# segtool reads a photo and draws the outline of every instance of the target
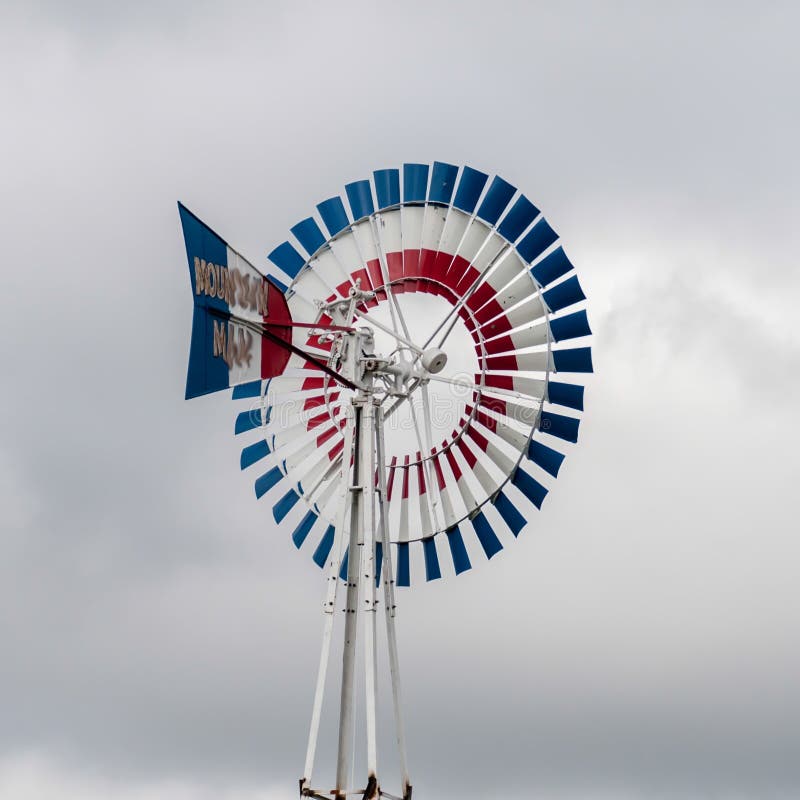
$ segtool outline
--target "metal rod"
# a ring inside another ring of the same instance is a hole
[[[401,687],[395,625],[394,575],[390,539],[387,532],[386,495],[386,479],[383,420],[382,415],[378,414],[375,421],[376,439],[376,455],[378,467],[378,527],[383,553],[383,563],[384,607],[387,635],[388,651],[397,742],[404,798],[409,797],[411,786],[408,772],[404,725],[402,714]]]
[[[413,401],[408,402],[419,450],[427,486],[426,497],[430,498],[430,504],[433,511],[433,523],[438,526],[439,521],[438,514],[438,501],[434,493],[432,468],[430,462],[432,447],[430,431],[430,409],[426,402],[425,386],[423,383],[423,416],[425,420],[425,434],[424,441],[420,431],[420,427]]]
[[[379,257],[379,265],[384,282],[384,288],[386,292],[394,331],[400,342],[411,343],[411,337],[400,304],[389,277],[388,265],[380,232],[379,226],[383,224],[379,213],[371,219],[370,227]],[[412,345],[416,353],[415,357],[407,359],[412,363],[422,356],[422,351]],[[405,354],[401,352],[397,355],[401,361],[406,361]],[[398,331],[398,321],[402,328],[404,336],[400,335]]]
[[[538,402],[543,399],[512,390],[464,381],[458,381],[454,379],[429,374],[428,379],[441,382],[464,388],[470,388],[483,393],[490,393]]]
[[[358,556],[358,546],[361,536],[363,482],[362,445],[364,397],[360,395],[353,400],[354,434],[352,481],[350,488],[350,522],[344,638],[336,782],[334,800],[343,800],[349,785],[354,726],[353,692],[357,634],[360,569],[360,560]],[[346,461],[343,457],[343,465],[346,469]]]
[[[373,217],[371,221],[373,237],[376,241],[379,257],[379,264],[381,268],[383,278],[388,289],[387,296],[390,300],[390,308],[394,304],[397,316],[406,338],[410,339],[410,334],[397,298],[389,282],[389,273],[382,238],[379,233],[375,235],[378,230],[378,225],[381,224],[380,212]],[[396,325],[393,312],[393,323]]]
[[[482,282],[484,278],[490,271],[506,254],[510,250],[506,244],[500,251],[477,277],[455,305],[451,307],[446,316],[433,332],[425,343],[424,348],[427,348],[437,334],[447,323],[466,303]],[[440,348],[446,339],[455,323],[454,319],[452,324],[439,343]],[[478,252],[486,246],[489,237],[488,235]]]
[[[374,423],[377,409],[374,401],[371,397],[364,408],[362,435],[363,452],[362,457],[364,486],[369,486],[370,491],[363,494],[363,503],[365,519],[361,549],[361,578],[364,583],[362,608],[365,613],[364,620],[365,709],[367,745],[367,788],[377,790],[377,744],[376,721],[377,668],[376,639],[376,609],[375,554],[376,519],[375,508],[375,478],[376,464]],[[363,796],[368,800],[375,796],[373,791]]]
[[[335,537],[329,561],[325,603],[323,608],[325,620],[319,665],[303,777],[301,784],[301,790],[311,784],[323,701],[335,614],[336,600],[339,581],[339,574],[343,548],[344,528],[349,501],[349,485],[350,477],[349,470],[343,469],[339,497],[340,507],[335,529]],[[349,415],[345,431],[345,443],[343,452],[352,452],[354,425],[353,415]]]
[[[358,309],[354,309],[355,315],[363,319],[371,325],[373,325],[394,338],[398,341],[405,345],[419,355],[421,355],[425,352],[422,350],[410,340],[391,328],[370,317],[368,313],[362,312]]]
[[[431,457],[434,447],[431,422],[432,419],[430,401],[428,390],[428,381],[423,381],[421,388],[421,393],[423,409],[424,428],[427,453],[422,455]],[[435,477],[432,465],[429,458],[424,461],[427,475],[428,491],[429,496],[432,500],[432,506],[435,530],[441,530],[440,520],[439,485]]]
[[[263,323],[257,323],[229,313],[219,311],[209,306],[204,309],[211,315],[239,324],[282,348],[302,358],[306,361],[332,377],[341,384],[353,390],[357,390],[357,386],[334,370],[329,366],[315,357],[293,344],[281,338],[265,328]]]

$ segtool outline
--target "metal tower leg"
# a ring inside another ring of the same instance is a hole
[[[350,504],[350,493],[351,477],[349,468],[345,469],[343,461],[343,465],[339,495],[339,515],[336,521],[334,542],[329,556],[326,595],[323,609],[325,616],[325,620],[318,672],[303,777],[300,781],[301,794],[311,786],[324,694],[334,623],[339,576],[343,550],[344,529]],[[354,421],[351,414],[347,421],[344,434],[344,453],[350,453],[352,449],[354,430]]]
[[[353,693],[358,617],[359,583],[360,573],[359,542],[363,540],[362,525],[364,470],[362,446],[363,432],[364,398],[357,398],[353,403],[354,425],[354,437],[349,540],[342,678],[341,689],[336,784],[334,800],[345,800],[350,774],[353,739]],[[344,454],[343,466],[346,467],[347,454]]]
[[[385,615],[397,743],[401,772],[403,800],[410,800],[412,791],[408,773],[404,726],[402,714],[401,693],[398,652],[395,627],[395,619],[394,574],[391,551],[391,546],[387,528],[386,509],[386,479],[384,441],[383,414],[377,413],[375,421],[377,470],[378,520],[378,538],[383,544],[383,557],[382,572],[383,576]]]
[[[376,542],[381,542],[385,615],[396,734],[402,782],[402,800],[410,800],[412,789],[408,775],[395,622],[394,574],[388,526],[383,412],[370,394],[361,394],[353,400],[345,434],[345,448],[343,453],[340,515],[336,522],[335,542],[330,556],[325,607],[326,616],[304,774],[300,782],[300,795],[326,800],[321,790],[310,787],[328,666],[340,569],[344,545],[348,543],[344,637],[339,721],[336,787],[331,793],[335,800],[345,800],[350,789],[353,748],[356,651],[360,611],[364,610],[364,657],[366,704],[367,781],[362,800],[376,800],[381,796],[394,797],[381,791],[377,776],[377,615]],[[348,464],[352,452],[352,466]]]
[[[375,418],[381,414],[380,408],[371,397],[365,405],[363,416],[362,441],[363,445],[362,462],[364,469],[363,483],[370,488],[363,496],[363,509],[365,520],[361,550],[361,578],[364,583],[362,608],[365,613],[364,622],[365,707],[366,717],[367,751],[367,787],[363,796],[365,800],[370,800],[378,796],[377,762],[376,703],[377,681],[376,625],[376,570],[375,565],[376,509],[375,477],[377,468],[375,443],[376,439]]]

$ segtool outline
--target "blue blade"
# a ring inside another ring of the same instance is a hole
[[[557,477],[560,468],[565,456],[559,452],[541,443],[534,439],[532,439],[529,446],[527,457],[552,476]]]
[[[334,542],[334,536],[335,530],[333,525],[329,525],[317,546],[312,557],[313,561],[322,569],[327,560]]]
[[[574,269],[572,264],[567,257],[562,247],[559,247],[547,256],[535,266],[531,270],[532,275],[541,286],[546,286],[559,278]]]
[[[549,381],[548,386],[548,398],[549,402],[582,411],[584,408],[583,397],[584,399],[584,386],[559,382]]]
[[[484,220],[491,225],[495,224],[515,193],[516,188],[498,176],[495,176],[477,213],[478,217]]]
[[[281,523],[286,516],[296,504],[301,496],[294,489],[290,489],[273,507],[273,516],[277,524]]]
[[[426,581],[432,581],[441,578],[441,572],[435,542],[435,537],[433,536],[422,540],[425,566]]]
[[[408,543],[397,543],[397,577],[396,582],[397,586],[401,586],[406,587],[410,586],[410,574],[409,551],[409,547]]]
[[[511,481],[536,507],[540,509],[548,490],[526,472],[522,469],[518,467]]]
[[[348,226],[349,222],[342,200],[338,195],[321,202],[316,206],[331,238]]]
[[[580,310],[562,317],[555,318],[550,320],[550,328],[556,342],[591,335],[591,330],[588,322],[588,318],[585,310]]]
[[[271,261],[285,273],[294,279],[306,262],[293,246],[287,241],[275,248],[268,256],[269,260]]]
[[[519,254],[527,263],[531,263],[558,239],[558,235],[544,219],[540,219],[516,246]]]
[[[425,164],[412,164],[406,163],[403,168],[403,198],[404,202],[424,202],[427,188],[429,165]]]
[[[540,418],[539,429],[544,432],[566,441],[575,443],[578,439],[578,432],[580,421],[575,418],[553,413],[548,411],[543,411]]]
[[[345,185],[345,188],[354,221],[361,219],[370,215],[375,211],[374,206],[371,188],[370,184],[368,180],[362,180]]]
[[[309,511],[296,528],[292,535],[292,539],[296,547],[299,549],[302,545],[307,537],[317,518],[317,516],[313,511]]]
[[[589,373],[593,372],[591,353],[591,348],[587,347],[583,348],[575,348],[569,349],[553,350],[553,359],[556,372]]]
[[[493,502],[496,508],[508,526],[514,536],[517,537],[520,531],[524,528],[526,521],[524,517],[502,491],[498,493]]]
[[[261,409],[251,409],[242,412],[237,416],[235,424],[235,435],[260,427],[262,423]]]
[[[274,486],[282,480],[284,475],[280,467],[275,466],[266,473],[258,478],[254,483],[256,498],[259,499]]]
[[[551,311],[554,312],[585,299],[585,296],[578,281],[577,276],[572,277],[548,290],[543,295],[544,299]]]
[[[502,550],[502,546],[492,527],[482,512],[478,512],[471,520],[476,533],[482,547],[488,559],[490,559],[498,552]]]
[[[346,549],[343,557],[339,574],[340,579],[347,582],[347,577],[349,565],[349,545]]]
[[[379,586],[382,569],[383,553],[383,549],[382,542],[377,541],[375,544],[375,580],[376,586]]]
[[[377,170],[373,172],[377,200],[379,209],[382,209],[400,204],[400,193],[399,170],[393,168],[389,169]]]
[[[434,203],[449,204],[453,194],[458,168],[453,165],[437,161],[434,162],[429,193],[429,201]]]
[[[510,241],[514,242],[538,215],[539,211],[536,207],[525,195],[519,197],[512,207],[506,215],[498,228],[498,232],[503,236]]]
[[[469,214],[473,212],[485,184],[489,176],[470,167],[465,166],[462,172],[453,205],[457,208]]]
[[[447,530],[446,534],[456,574],[469,570],[471,565],[461,533],[457,525],[451,529]]]
[[[270,452],[269,446],[265,440],[261,440],[242,449],[240,460],[240,468],[244,469],[248,467],[267,456]]]
[[[247,383],[241,384],[234,386],[232,396],[233,400],[261,397],[261,380],[257,380]]]
[[[322,247],[325,243],[325,239],[315,220],[311,216],[294,225],[290,230],[310,256]]]

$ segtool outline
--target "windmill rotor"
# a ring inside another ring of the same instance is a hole
[[[540,509],[569,447],[577,441],[584,389],[573,377],[593,371],[584,293],[555,231],[532,202],[503,178],[439,162],[379,170],[318,204],[315,213],[291,227],[292,237],[268,253],[274,273],[263,275],[181,205],[195,307],[186,397],[233,387],[233,399],[249,403],[236,417],[235,433],[249,439],[241,454],[241,469],[253,470],[256,497],[270,499],[275,523],[289,527],[293,543],[327,572],[323,639],[301,795],[340,799],[356,791],[350,788],[357,640],[363,638],[368,778],[358,791],[364,798],[393,797],[378,780],[376,726],[377,641],[376,621],[381,583],[403,799],[410,798],[395,627],[395,587],[409,587],[417,569],[427,582],[469,570],[477,557],[492,558],[527,525],[530,506]],[[343,598],[345,612],[336,786],[332,793],[314,787],[312,780],[335,610]]]

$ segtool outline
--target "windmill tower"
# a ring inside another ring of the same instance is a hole
[[[349,795],[410,799],[412,790],[407,765],[396,632],[396,587],[410,587],[413,562],[427,581],[470,569],[475,557],[491,558],[525,526],[528,507],[540,507],[564,460],[564,449],[577,441],[584,387],[561,376],[592,372],[584,294],[557,236],[535,205],[507,181],[469,168],[439,162],[379,170],[316,206],[316,213],[291,228],[292,237],[268,254],[280,276],[262,274],[184,207],[180,207],[195,303],[186,398],[233,387],[233,398],[251,404],[236,417],[235,433],[253,439],[242,449],[241,468],[256,471],[255,496],[271,498],[274,521],[291,527],[294,545],[307,549],[326,575],[323,637],[301,791],[302,796],[340,800]],[[313,775],[335,618],[341,605],[344,615],[335,789],[320,788]],[[394,795],[379,781],[377,729],[377,615],[383,613],[402,787]],[[367,775],[353,788],[352,765],[356,671],[363,670]]]

